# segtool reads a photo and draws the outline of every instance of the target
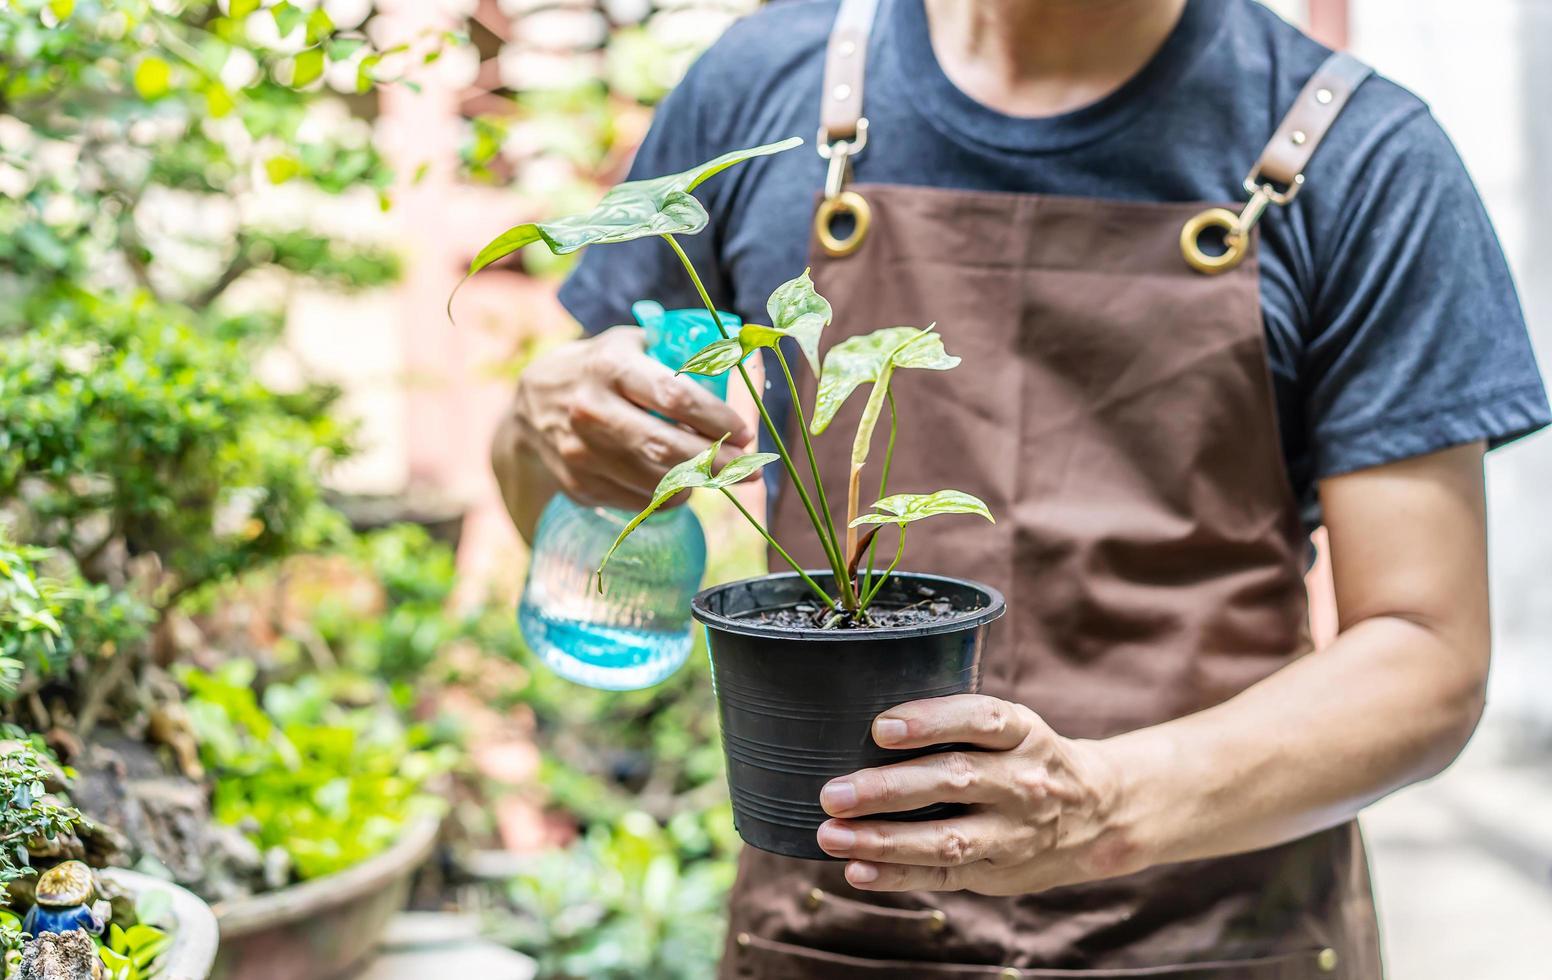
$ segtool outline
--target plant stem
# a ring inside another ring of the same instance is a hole
[[[778,346],[775,350],[778,361],[785,377],[815,484],[820,508],[828,532],[831,549],[839,550],[840,545],[815,452],[812,443],[807,420],[804,414],[796,385],[788,363]]]
[[[903,554],[906,532],[906,525],[900,525],[899,541],[894,559],[863,599],[859,611],[866,611],[878,593],[897,567]]]
[[[820,517],[777,428],[764,405],[760,394],[741,361],[736,366],[796,490],[824,550],[836,580],[841,585],[844,603],[848,609],[856,609],[857,601],[846,573],[845,560],[832,545]],[[729,337],[719,315],[691,261],[672,235],[664,234],[664,238],[676,254],[689,275],[702,301],[722,336]]]
[[[730,490],[724,487],[720,490],[766,541],[789,565],[799,576],[824,602],[827,610],[835,610],[836,603],[794,560],[781,546],[759,521],[754,518]]]
[[[891,388],[886,394],[887,401],[890,411],[890,427],[879,487],[878,499],[882,499],[886,496],[896,439],[898,423],[897,409]],[[876,535],[869,545],[864,585],[861,591],[865,594],[871,590],[877,542]]]

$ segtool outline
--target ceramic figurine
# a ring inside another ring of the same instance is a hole
[[[23,931],[34,936],[46,933],[63,933],[81,929],[92,935],[100,935],[106,926],[107,904],[102,902],[94,903],[96,890],[93,873],[84,863],[72,860],[63,862],[43,872],[37,881],[35,903],[23,921]]]

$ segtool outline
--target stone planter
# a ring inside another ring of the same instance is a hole
[[[96,872],[98,878],[128,895],[136,898],[149,892],[161,891],[170,898],[170,912],[173,920],[170,930],[173,944],[160,956],[157,980],[206,980],[210,977],[218,946],[218,924],[210,907],[201,899],[180,887],[153,877],[121,869],[104,869]]]
[[[341,980],[354,974],[373,958],[389,919],[405,905],[413,874],[431,855],[440,827],[440,818],[428,816],[409,825],[393,847],[345,871],[276,891],[214,906],[221,933],[221,947],[211,976],[218,980]]]

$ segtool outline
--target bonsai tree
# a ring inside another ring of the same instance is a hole
[[[191,0],[173,5],[131,0],[13,0],[0,6],[0,227],[0,294],[0,332],[29,323],[32,303],[59,287],[86,283],[117,293],[135,290],[200,311],[210,308],[247,272],[272,268],[342,286],[368,286],[393,279],[397,262],[381,249],[350,246],[306,228],[255,221],[236,202],[269,184],[289,183],[333,195],[364,186],[384,195],[393,177],[372,145],[367,124],[346,119],[319,126],[319,111],[331,93],[324,80],[346,89],[339,98],[371,92],[390,52],[372,46],[360,28],[339,28],[319,4],[306,11],[286,0]],[[199,218],[168,225],[173,197],[192,204]]]
[[[777,288],[767,303],[770,324],[746,324],[733,336],[725,329],[695,267],[674,236],[701,232],[710,216],[691,192],[704,181],[740,162],[790,149],[803,143],[796,137],[776,143],[730,152],[684,172],[616,185],[592,211],[551,221],[518,225],[494,239],[471,261],[470,275],[529,244],[540,242],[559,255],[586,247],[658,236],[674,251],[723,336],[680,367],[680,372],[711,376],[736,371],[753,399],[774,451],[743,454],[715,473],[712,466],[723,440],[667,471],[645,509],[625,526],[598,570],[598,588],[604,588],[603,570],[619,544],[658,508],[682,491],[699,488],[722,491],[819,599],[825,627],[868,624],[868,610],[902,559],[908,524],[939,514],[974,514],[993,520],[983,501],[952,488],[928,493],[888,494],[888,479],[897,437],[897,415],[890,385],[900,369],[949,370],[960,362],[947,352],[934,327],[891,326],[835,344],[820,360],[819,341],[832,316],[830,304],[817,293],[807,271]],[[836,596],[821,586],[731,493],[733,487],[763,467],[780,461],[826,555]],[[837,525],[811,438],[825,432],[846,400],[864,385],[872,386],[852,443],[843,525]],[[744,365],[749,354],[770,348],[789,391],[811,483],[806,483],[798,464]],[[864,514],[860,505],[862,475],[871,454],[875,433],[887,406],[891,418],[877,498]],[[819,379],[814,406],[805,411],[782,342],[790,340]],[[872,551],[877,531],[888,524],[899,528],[894,560],[876,577]]]
[[[12,741],[0,746],[0,796],[5,802],[0,808],[0,907],[5,904],[5,889],[9,884],[34,873],[28,851],[28,844],[53,840],[72,831],[81,819],[79,812],[47,795],[44,782],[51,780],[55,771],[45,756],[29,743]]]
[[[277,557],[325,542],[339,521],[322,503],[318,464],[348,452],[348,428],[330,415],[336,392],[316,385],[286,394],[273,392],[254,379],[249,366],[264,342],[240,331],[203,328],[185,311],[141,297],[125,300],[75,292],[60,295],[26,335],[0,342],[0,413],[9,421],[0,436],[0,506],[8,506],[27,539],[67,550],[89,579],[138,587],[160,616],[191,590]]]

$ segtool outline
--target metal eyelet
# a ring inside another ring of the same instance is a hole
[[[1239,232],[1240,216],[1225,208],[1211,208],[1194,216],[1183,225],[1180,237],[1180,247],[1185,260],[1194,270],[1206,274],[1218,274],[1231,270],[1241,262],[1248,250],[1249,235]],[[1224,232],[1225,251],[1220,254],[1211,254],[1202,249],[1201,238],[1204,232],[1216,228]]]
[[[830,257],[843,257],[851,255],[860,247],[868,232],[871,220],[871,208],[867,201],[855,191],[844,191],[835,196],[824,198],[817,207],[814,222],[815,233],[821,247]],[[832,229],[833,221],[840,215],[849,215],[853,218],[854,226],[849,236],[840,239]]]

